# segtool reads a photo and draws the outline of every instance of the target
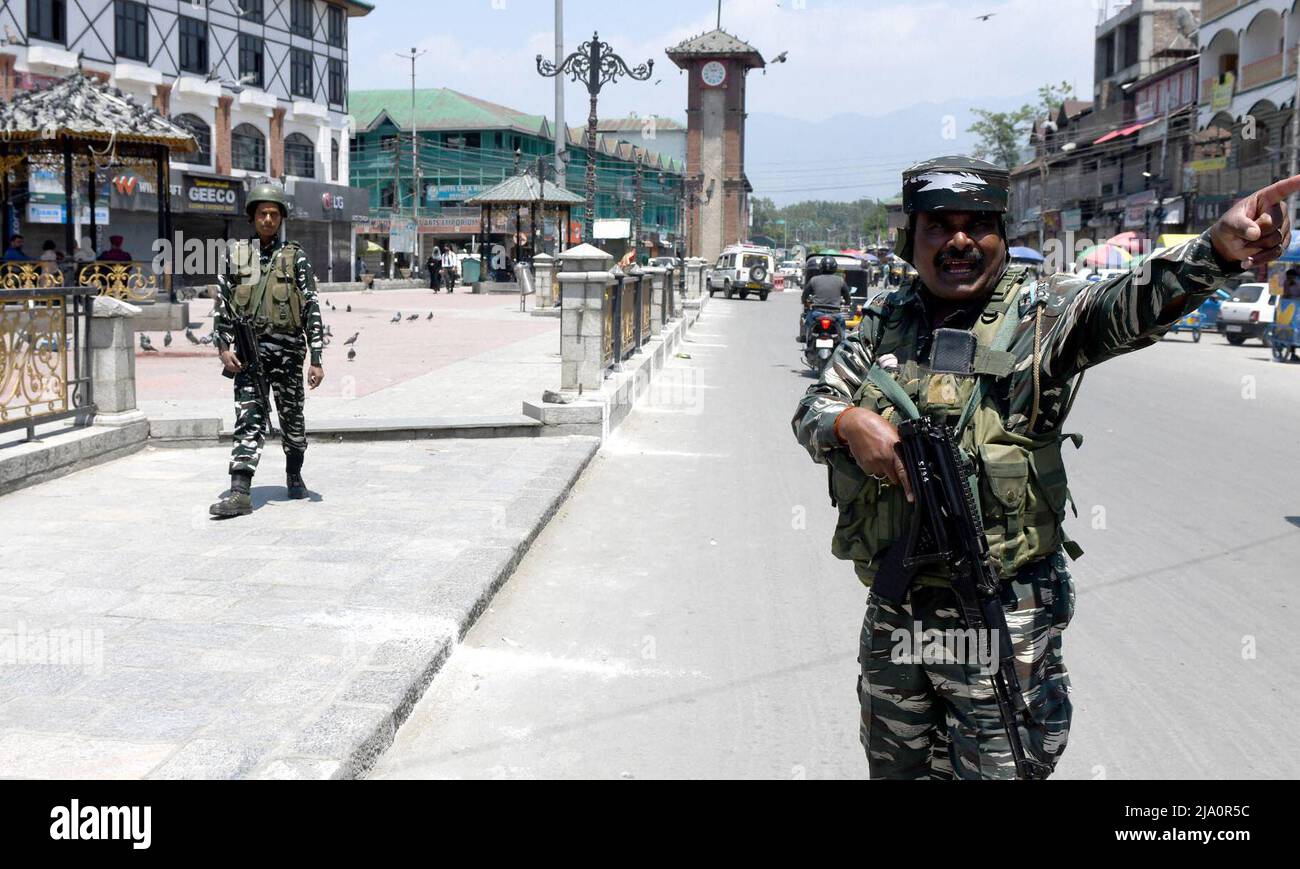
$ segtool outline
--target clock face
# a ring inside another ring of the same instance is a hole
[[[723,63],[717,61],[713,61],[706,64],[702,69],[701,73],[704,84],[710,87],[719,87],[725,82],[727,75],[727,69]]]

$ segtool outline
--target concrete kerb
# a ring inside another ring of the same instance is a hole
[[[572,400],[567,403],[524,402],[523,413],[545,425],[542,436],[582,434],[605,438],[621,423],[636,402],[648,389],[654,377],[702,315],[707,296],[697,300],[688,300],[683,304],[681,316],[665,325],[661,336],[652,339],[628,361],[617,367],[607,376],[603,388],[597,393],[578,396],[576,392],[564,394]]]
[[[390,693],[387,703],[347,702],[350,691],[345,688],[308,730],[287,740],[285,749],[262,760],[249,775],[253,778],[317,778],[346,779],[363,777],[392,742],[397,732],[459,643],[477,621],[501,587],[507,582],[541,531],[556,514],[596,454],[601,443],[594,439],[584,445],[580,461],[563,479],[558,489],[542,501],[539,511],[527,523],[523,537],[506,545],[475,553],[459,574],[463,580],[452,592],[456,597],[451,630],[396,671],[405,683]],[[302,750],[321,732],[329,736],[325,743],[346,744],[345,749],[333,755]],[[337,719],[351,716],[369,722],[363,726],[340,727]],[[390,678],[395,671],[391,669],[375,672]]]

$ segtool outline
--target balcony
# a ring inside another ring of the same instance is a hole
[[[1243,91],[1283,78],[1284,54],[1280,53],[1259,60],[1242,67],[1239,80],[1239,90]]]

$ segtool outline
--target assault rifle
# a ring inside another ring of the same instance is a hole
[[[262,432],[269,435],[271,428],[270,382],[260,363],[256,335],[250,322],[239,318],[232,318],[235,341],[234,349],[244,372],[252,379],[262,406]],[[227,379],[233,379],[237,376],[223,366],[222,373]]]
[[[1014,651],[1000,597],[1001,577],[991,556],[972,483],[975,478],[973,464],[960,451],[949,426],[922,416],[899,423],[900,442],[898,450],[915,498],[908,532],[887,553],[873,582],[873,592],[894,605],[900,605],[919,569],[947,566],[966,626],[982,642],[989,642],[991,629],[998,640],[997,669],[992,675],[994,692],[1019,779],[1046,779],[1052,767],[1026,755],[1017,722],[1032,730],[1041,727],[1030,714],[1016,673]],[[937,346],[932,357],[937,360],[941,353]],[[969,357],[973,357],[974,345],[969,346]]]

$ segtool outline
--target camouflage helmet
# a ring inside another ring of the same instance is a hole
[[[909,216],[908,227],[899,231],[896,252],[907,262],[912,263],[912,239],[915,229],[915,214],[925,211],[952,211],[1006,213],[1008,207],[1009,175],[1007,170],[982,160],[963,156],[948,156],[931,159],[911,166],[903,172],[903,212]]]
[[[275,184],[265,181],[254,184],[246,199],[246,213],[251,221],[255,214],[257,205],[264,202],[272,203],[278,206],[281,212],[282,218],[287,218],[289,212],[288,199],[282,188]]]

